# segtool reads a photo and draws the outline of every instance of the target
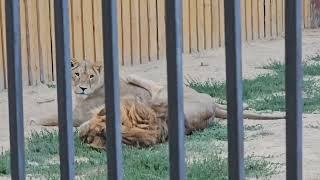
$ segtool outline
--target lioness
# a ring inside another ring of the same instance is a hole
[[[104,89],[103,70],[103,66],[98,63],[92,63],[86,60],[71,59],[72,77],[72,88],[73,110],[73,126],[77,127],[92,118],[92,110],[104,104]],[[120,95],[123,96],[128,94],[133,95],[139,97],[144,100],[147,100],[151,98],[150,92],[143,88],[129,83],[125,79],[121,77],[120,80]],[[58,126],[58,115],[54,115],[43,119],[33,119],[34,123],[44,126]]]

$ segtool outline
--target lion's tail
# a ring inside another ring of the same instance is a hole
[[[287,116],[283,114],[279,115],[263,114],[254,113],[249,111],[244,111],[243,114],[243,118],[245,119],[262,120],[268,120],[285,119],[286,117]],[[227,118],[227,111],[218,107],[217,107],[215,111],[215,117],[225,119]]]
[[[223,110],[227,110],[227,105],[226,105],[215,103],[216,107],[222,109]],[[243,104],[243,108],[244,110],[248,110],[249,108],[250,107],[246,104]]]

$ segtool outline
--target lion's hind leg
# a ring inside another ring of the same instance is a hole
[[[158,94],[163,88],[164,87],[158,84],[153,81],[146,79],[143,78],[132,74],[127,77],[127,82],[135,85],[145,89],[150,92],[151,96],[154,96]]]
[[[157,130],[145,129],[137,128],[133,127],[135,128],[128,128],[127,130],[124,128],[123,127],[122,134],[122,141],[124,144],[141,147],[147,147],[159,143],[159,133]]]

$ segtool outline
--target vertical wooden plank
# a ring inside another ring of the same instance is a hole
[[[2,0],[0,6],[1,13],[0,16],[1,16],[0,20],[0,24],[1,28],[0,27],[1,32],[0,37],[1,38],[0,41],[1,54],[0,59],[0,74],[1,72],[0,79],[0,90],[7,88],[7,68],[6,64],[7,60],[6,51],[6,31],[5,12],[5,2],[6,1]]]
[[[149,32],[148,13],[148,0],[140,0],[140,5],[139,9],[140,17],[140,47],[141,59],[141,63],[145,63],[149,61]],[[165,43],[164,41],[163,43]]]
[[[271,0],[271,33],[272,37],[277,37],[277,13],[276,0]]]
[[[212,47],[215,48],[219,47],[219,20],[220,22],[219,13],[220,15],[219,10],[219,3],[218,1],[220,0],[213,0],[211,1],[212,5]]]
[[[157,59],[157,22],[157,17],[156,10],[157,12],[156,0],[148,0],[148,8],[149,26],[149,55],[150,61],[153,61]]]
[[[69,34],[70,32],[70,58],[74,58],[74,50],[73,35],[73,25],[72,10],[72,0],[68,0],[69,6],[69,23],[70,29]]]
[[[26,0],[25,3],[27,8],[26,9],[28,27],[27,28],[28,45],[28,53],[30,62],[29,66],[29,70],[31,73],[30,75],[31,85],[35,85],[39,83],[40,81],[40,76],[39,55],[39,46],[38,42],[39,42],[38,36],[39,34],[38,30],[37,11],[37,0]]]
[[[0,54],[1,52],[0,61],[0,74],[1,72],[0,79],[0,90],[2,90],[6,88],[7,82],[6,75],[7,77],[6,67],[7,57],[5,53],[6,49],[6,39],[3,37],[6,35],[5,32],[6,30],[5,17],[3,17],[3,15],[5,12],[5,1],[1,1],[0,6],[0,47],[1,49]]]
[[[123,21],[122,27],[124,27],[123,30],[123,53],[124,65],[128,65],[132,64],[131,57],[131,36],[130,15],[130,0],[123,0],[122,3],[122,23]]]
[[[4,73],[5,74],[4,66],[3,51],[2,44],[1,42],[0,49],[1,47],[0,52],[0,91],[4,90],[5,88],[5,77]],[[2,39],[0,36],[0,40],[2,41]]]
[[[47,82],[52,80],[52,65],[51,61],[52,57],[51,52],[51,42],[50,35],[51,37],[50,30],[50,18],[49,3],[51,3],[47,0],[38,0],[38,15],[37,15],[39,19],[39,40],[40,38],[39,44],[40,58],[42,61],[42,66],[44,77],[43,81]]]
[[[282,13],[283,15],[282,9],[283,11],[282,3],[283,5],[282,0],[277,0],[277,5],[276,3],[277,7],[277,35],[280,37],[282,35],[283,31],[282,24],[283,24],[282,19],[283,21]]]
[[[252,11],[252,39],[254,40],[258,39],[259,33],[259,21],[258,17],[259,19],[258,10],[258,1],[260,0],[252,0],[252,9],[251,7]]]
[[[0,18],[0,91],[4,89],[5,89],[5,72],[4,65],[5,67],[4,60],[4,55],[3,53],[5,42],[3,44],[2,31],[4,31],[2,24],[2,18]],[[5,2],[2,0],[0,4],[0,9],[1,15],[2,17],[2,11],[4,11],[4,10],[3,6],[4,7],[2,2]]]
[[[306,28],[310,28],[311,26],[311,7],[310,0],[304,0],[305,6],[305,18],[304,18],[306,23],[304,24],[306,24]]]
[[[183,0],[182,5],[183,3],[183,14],[182,18],[183,24],[183,52],[185,53],[189,53],[190,51],[190,28],[189,9],[189,0]],[[159,26],[158,28],[160,28]]]
[[[132,43],[131,48],[132,46],[132,64],[137,65],[135,64],[140,64],[140,41],[139,22],[139,0],[131,0],[131,21],[131,28],[132,32],[131,33]],[[143,37],[142,35],[141,37]]]
[[[40,28],[41,24],[39,14],[40,16],[39,4],[38,0],[35,0],[36,8],[36,23],[37,21],[36,27],[35,27],[38,34],[37,36],[38,44],[38,49],[39,65],[40,77],[38,78],[40,78],[39,82],[44,83],[45,81],[45,71],[42,53],[41,41],[40,37],[41,39],[41,33]]]
[[[264,17],[265,13],[264,15],[264,0],[257,0],[258,2],[258,19],[259,23],[258,27],[259,31],[259,38],[262,39],[264,38],[264,33],[265,29],[263,28],[265,28],[264,23],[265,23],[264,19],[265,21]]]
[[[165,58],[166,52],[166,45],[165,28],[165,0],[157,0],[157,10],[158,16],[157,14],[158,22],[158,27],[157,31],[158,35],[158,59],[162,59]],[[190,0],[186,0],[188,1]]]
[[[219,33],[220,37],[220,46],[224,46],[225,40],[225,34],[224,30],[225,32],[224,17],[224,0],[219,0],[219,23],[220,29]]]
[[[246,8],[245,6],[246,12],[246,27],[247,39],[245,40],[249,41],[252,40],[252,0],[246,0]]]
[[[197,0],[197,26],[198,32],[197,30],[198,34],[197,33],[198,37],[198,50],[200,51],[204,50],[205,45],[204,38],[205,40],[204,31],[205,33],[204,28],[204,4],[203,0]]]
[[[241,0],[241,23],[242,37],[242,41],[247,39],[246,23],[246,0]]]
[[[308,28],[311,28],[312,24],[312,20],[311,19],[312,15],[312,11],[311,4],[312,6],[311,1],[312,0],[304,0],[307,1],[308,7]]]
[[[212,16],[211,10],[212,10],[211,4],[211,0],[204,0],[204,8],[205,16],[204,14],[205,22],[205,49],[211,49],[212,47],[212,36],[211,38],[212,32],[212,24],[211,26],[212,18],[211,20]]]
[[[83,36],[84,38],[83,31],[83,27],[82,9],[82,1],[80,0],[73,0],[72,5],[72,10],[73,28],[73,33],[74,51],[74,57],[76,58],[80,58],[80,59],[84,58],[84,43]],[[88,8],[87,6],[86,8]]]
[[[282,23],[283,21],[282,26],[283,32],[285,32],[285,0],[282,0]],[[303,27],[303,21],[301,23]],[[303,20],[303,18],[301,19]]]
[[[265,37],[268,39],[270,39],[271,35],[271,0],[265,0]]]
[[[103,45],[102,22],[102,11],[101,7],[102,1],[100,0],[94,0],[93,3],[93,13],[94,33],[94,42],[95,52],[94,57],[96,62],[102,62],[103,60]],[[119,56],[119,60],[121,63],[121,56]],[[121,30],[120,28],[119,33],[121,36]],[[121,1],[119,1],[118,5],[119,7],[119,5]],[[119,17],[118,19],[120,20],[121,18]],[[118,23],[118,27],[120,23]],[[119,53],[121,52],[120,50]],[[121,40],[120,38],[119,40]],[[119,15],[119,12],[118,13]]]
[[[198,32],[197,25],[197,0],[190,0],[190,38],[191,52],[197,52],[198,50]]]
[[[305,12],[306,14],[305,8],[306,0],[302,0],[302,27],[305,28],[306,26],[306,25],[305,22],[306,24],[305,19]]]
[[[56,49],[55,38],[55,34],[54,17],[54,0],[50,0],[50,16],[51,32],[51,41],[52,57],[52,62],[53,76],[53,80],[56,81],[56,74],[57,76],[56,67]]]
[[[93,28],[94,24],[93,19],[93,1],[83,0],[82,3],[82,13],[83,25],[82,23],[83,29],[83,40],[84,54],[84,58],[89,60],[91,61],[95,61],[95,51],[94,46],[95,48],[94,37],[94,32]]]
[[[118,40],[119,52],[118,50],[119,58],[119,62],[122,64],[120,65],[124,65],[122,54],[123,48],[122,41],[123,43],[122,35],[123,37],[122,28],[122,0],[118,0],[117,7],[118,13],[117,11],[118,19]],[[100,14],[102,13],[96,15],[99,15],[100,24],[102,22],[102,14]],[[100,25],[100,26],[101,38],[102,36],[102,29]],[[103,49],[102,45],[101,46],[101,52]],[[101,43],[102,44],[102,38],[100,39]],[[99,0],[99,1],[101,5],[101,1]],[[100,7],[100,11],[101,13],[101,8]],[[95,37],[96,39],[97,41],[97,37]],[[97,44],[96,42],[96,46],[97,48]],[[101,58],[103,57],[102,55]],[[97,52],[97,49],[96,50]],[[96,56],[97,58],[97,55]]]

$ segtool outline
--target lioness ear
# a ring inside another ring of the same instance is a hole
[[[69,61],[71,61],[71,68],[74,68],[79,62],[77,59],[73,58]]]
[[[99,73],[101,73],[103,69],[103,63],[101,62],[95,62],[94,67]]]

